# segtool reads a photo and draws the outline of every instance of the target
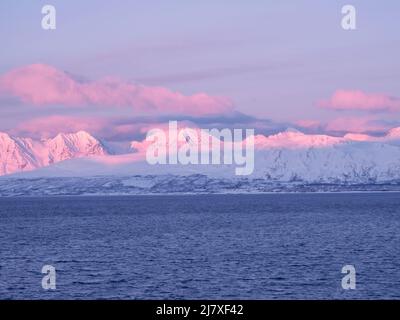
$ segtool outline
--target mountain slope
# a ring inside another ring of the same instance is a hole
[[[107,153],[105,149],[99,141],[85,131],[81,131],[71,134],[66,134],[60,133],[55,137],[44,142],[47,147],[49,163],[52,163],[74,158],[81,157],[97,155],[106,155]]]
[[[34,154],[33,155],[32,141],[29,139],[14,138],[5,133],[0,133],[0,175],[21,171],[32,170],[39,167],[37,160]]]
[[[108,155],[107,151],[100,142],[85,131],[80,131],[76,133],[66,134],[58,134],[55,138],[38,141],[28,138],[13,137],[5,133],[0,133],[0,175],[4,175],[19,172],[29,171],[61,161],[68,159],[98,155]]]
[[[308,135],[293,129],[267,137],[261,135],[255,136],[255,168],[252,175],[241,177],[235,176],[236,164],[228,165],[148,165],[144,158],[144,149],[139,148],[139,152],[119,155],[111,155],[100,141],[83,131],[72,134],[59,134],[55,138],[42,141],[11,137],[6,134],[0,134],[0,153],[1,159],[0,175],[14,173],[11,178],[26,179],[45,177],[78,177],[111,176],[127,177],[135,175],[146,176],[178,176],[203,175],[213,179],[231,179],[263,180],[272,183],[295,183],[360,184],[383,183],[400,180],[400,147],[396,143],[399,130],[391,130],[386,137],[372,137],[365,135],[347,135],[343,137],[333,137],[326,135]],[[135,143],[136,147],[141,143]]]
[[[337,145],[319,148],[314,147],[293,149],[283,148],[273,148],[257,150],[255,156],[255,168],[253,174],[246,176],[235,176],[236,164],[222,165],[150,165],[137,154],[123,155],[85,157],[78,159],[72,159],[33,171],[12,175],[19,178],[59,177],[121,176],[146,175],[164,176],[168,175],[179,176],[186,176],[194,174],[200,174],[212,178],[237,180],[235,179],[261,179],[269,182],[300,183],[331,183],[340,184],[359,183],[363,184],[370,183],[379,183],[400,180],[400,147],[376,142],[345,142]]]
[[[322,148],[316,148],[312,147],[303,149],[281,149],[265,150],[258,156],[256,164],[256,170],[260,173],[262,177],[271,181],[295,182],[298,181],[309,183],[371,183],[395,180],[400,178],[400,148],[396,146],[381,143],[367,142],[348,142]]]

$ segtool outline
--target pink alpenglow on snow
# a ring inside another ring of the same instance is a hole
[[[168,127],[168,131],[160,128],[154,128],[148,132],[144,143],[132,143],[132,147],[141,152],[146,154],[146,161],[152,165],[158,164],[163,165],[201,165],[222,165],[220,164],[237,165],[235,172],[236,175],[251,175],[254,169],[254,129],[248,129],[244,130],[240,129],[231,130],[226,128],[220,130],[215,128],[211,129],[194,129],[186,127],[182,129],[178,129],[178,121],[170,121]]]
[[[255,135],[255,146],[257,150],[280,148],[289,149],[300,149],[312,147],[316,147],[318,148],[331,146],[342,142],[342,138],[325,135],[308,135],[301,132],[295,129],[290,128],[285,131],[278,133],[274,135],[267,136],[263,135]]]
[[[146,163],[146,154],[155,141],[150,140],[132,141],[129,148],[121,153],[114,154],[107,149],[101,141],[84,131],[79,131],[75,133],[59,133],[54,138],[37,140],[29,138],[12,136],[6,133],[0,133],[0,176],[20,172],[29,171],[56,164],[63,161],[79,158],[89,159],[91,164],[100,163],[112,168],[124,164],[129,173],[135,173],[133,163],[139,162]],[[318,134],[307,134],[291,129],[269,136],[262,135],[244,136],[242,141],[236,142],[248,146],[250,138],[256,152],[264,152],[263,155],[267,157],[274,155],[274,152],[287,151],[300,152],[310,150],[317,150],[330,149],[353,143],[378,143],[385,144],[389,148],[398,148],[394,146],[400,143],[400,128],[393,128],[384,135],[379,137],[362,134],[351,133],[340,137]],[[187,148],[197,144],[193,138],[199,138],[205,135],[210,143],[210,151],[216,150],[220,151],[231,150],[232,146],[226,145],[220,136],[214,136],[208,131],[202,129],[177,127],[177,131],[181,132],[181,138],[176,141],[176,150],[190,150]],[[165,154],[170,148],[171,142],[167,134],[164,140]],[[182,170],[184,166],[179,166]],[[150,167],[146,169],[151,171]]]
[[[24,171],[28,171],[53,164],[62,161],[75,158],[97,156],[104,156],[108,154],[107,150],[103,146],[100,141],[95,138],[88,133],[83,131],[65,134],[60,132],[56,137],[50,139],[34,140],[30,138],[24,138],[11,136],[6,133],[0,132],[0,175]]]

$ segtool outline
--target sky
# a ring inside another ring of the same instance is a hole
[[[58,130],[84,129],[109,139],[130,139],[142,134],[152,125],[170,120],[181,120],[201,126],[249,127],[266,134],[292,126],[310,132],[338,134],[349,132],[365,132],[379,135],[393,127],[400,126],[400,34],[400,1],[335,1],[299,0],[268,1],[218,0],[188,1],[147,1],[3,0],[0,4],[0,129],[15,135],[50,136]],[[42,30],[42,5],[51,4],[56,8],[56,30]],[[341,9],[346,3],[356,7],[356,30],[343,30]]]

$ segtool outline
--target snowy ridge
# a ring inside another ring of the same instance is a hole
[[[326,135],[308,135],[295,130],[290,130],[270,136],[256,136],[255,167],[254,172],[251,176],[240,177],[234,175],[236,165],[149,165],[143,158],[142,152],[111,155],[100,141],[83,131],[73,134],[59,134],[55,138],[42,141],[11,137],[6,134],[0,134],[1,173],[15,172],[0,178],[0,195],[22,194],[119,194],[190,193],[243,192],[350,190],[395,190],[400,189],[400,130],[393,129],[385,137],[375,137],[364,135],[347,135],[343,137],[334,137]]]
[[[42,167],[50,165],[57,162],[69,159],[98,155],[107,155],[108,153],[101,143],[87,132],[80,131],[76,133],[64,134],[58,134],[55,138],[37,141],[30,138],[25,138],[13,137],[5,133],[0,133],[0,175],[10,174],[17,172],[30,171]]]

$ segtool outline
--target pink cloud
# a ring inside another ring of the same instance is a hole
[[[358,90],[337,90],[332,96],[332,97],[326,100],[322,100],[317,103],[319,107],[337,110],[357,110],[377,112],[377,111],[381,112],[384,111],[389,112],[393,112],[400,111],[400,98],[393,97],[380,93],[368,93]]]
[[[92,134],[97,134],[106,128],[108,124],[107,120],[98,118],[88,117],[63,116],[59,115],[53,115],[51,116],[41,117],[22,122],[15,128],[11,132],[12,134],[26,136],[41,138],[50,138],[61,132],[68,133],[76,132],[82,130],[90,132]]]
[[[322,125],[320,121],[314,120],[310,120],[307,119],[303,120],[299,120],[295,122],[296,125],[303,128],[308,129],[317,129],[321,128]]]
[[[337,118],[324,122],[313,120],[300,120],[295,123],[299,127],[317,132],[334,133],[347,133],[349,138],[351,134],[356,140],[361,140],[365,138],[362,133],[372,132],[375,133],[381,133],[386,131],[390,129],[391,125],[382,121],[380,121],[374,117],[370,116],[364,117],[349,117],[341,117]]]
[[[79,116],[57,115],[51,115],[31,119],[20,123],[14,129],[10,130],[11,135],[22,136],[27,136],[37,138],[51,138],[60,133],[71,133],[83,130],[88,132],[99,138],[123,140],[129,140],[136,136],[143,136],[152,129],[157,128],[164,130],[168,130],[168,123],[161,123],[156,121],[146,122],[137,121],[133,122],[120,123],[120,118]],[[195,127],[195,124],[189,121],[179,121],[179,127]]]
[[[325,130],[329,132],[342,132],[355,133],[376,132],[381,132],[385,131],[389,129],[389,127],[372,119],[368,118],[344,117],[342,118],[337,118],[328,122],[325,126]]]
[[[0,77],[0,93],[19,98],[24,103],[37,106],[56,105],[71,106],[75,107],[90,106],[129,107],[136,111],[140,111],[169,114],[203,115],[224,113],[232,110],[232,103],[228,98],[210,96],[204,93],[199,93],[189,96],[161,87],[152,87],[135,84],[117,79],[110,78],[94,81],[78,81],[70,75],[53,67],[42,64],[33,64],[12,70]]]

